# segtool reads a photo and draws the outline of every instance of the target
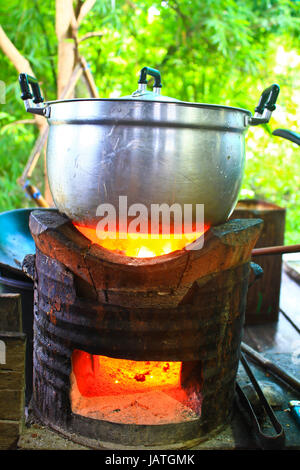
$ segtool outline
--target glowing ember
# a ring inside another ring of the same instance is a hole
[[[209,229],[209,226],[204,226],[204,232],[196,232],[180,234],[158,235],[156,239],[142,233],[127,233],[126,237],[122,234],[118,233],[114,234],[110,234],[110,239],[106,231],[102,234],[96,233],[96,229],[83,226],[74,223],[74,226],[88,239],[94,243],[100,245],[109,250],[123,254],[129,257],[142,258],[149,258],[164,255],[184,248],[195,241]]]
[[[79,391],[84,396],[96,396],[109,394],[130,393],[147,389],[160,388],[171,388],[178,387],[180,383],[181,362],[140,361],[125,360],[92,355],[82,351],[75,350],[72,357],[73,365],[73,371],[75,375]]]
[[[99,419],[115,422],[143,424],[161,424],[171,422],[178,422],[194,420],[199,418],[199,414],[193,410],[190,406],[186,391],[181,388],[181,362],[139,361],[126,360],[92,355],[82,351],[75,350],[72,355],[71,392],[70,398],[73,412],[90,418]]]

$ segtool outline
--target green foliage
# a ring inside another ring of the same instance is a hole
[[[103,35],[80,42],[80,51],[89,63],[101,96],[105,98],[127,95],[136,89],[139,70],[146,65],[157,68],[162,72],[163,94],[183,100],[230,105],[245,108],[253,111],[264,88],[273,83],[279,83],[281,88],[277,108],[268,126],[250,129],[247,136],[247,161],[242,195],[266,199],[287,208],[286,243],[298,242],[300,213],[299,202],[299,147],[287,141],[273,137],[271,133],[277,126],[299,131],[296,117],[300,107],[299,52],[300,2],[289,0],[173,0],[166,1],[146,0],[98,0],[80,27],[79,37],[93,31],[100,31]],[[0,22],[14,44],[30,62],[48,100],[56,99],[57,41],[55,34],[55,2],[48,0],[22,0],[8,0],[1,5]],[[19,94],[16,71],[6,58],[0,54],[1,78],[7,85],[6,105],[1,105],[1,120],[0,211],[29,204],[15,182],[22,172],[36,134],[33,126],[7,125],[14,121],[27,118]]]

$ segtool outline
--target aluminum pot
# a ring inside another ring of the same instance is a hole
[[[151,215],[151,204],[178,204],[183,208],[185,203],[193,206],[193,215],[197,204],[204,204],[205,224],[216,225],[225,222],[233,211],[239,195],[245,165],[245,134],[249,126],[269,122],[280,89],[276,83],[264,91],[253,116],[249,110],[221,105],[185,102],[161,95],[161,79],[159,71],[145,66],[140,73],[138,89],[132,95],[117,99],[75,99],[44,102],[36,79],[22,73],[19,79],[26,110],[31,113],[44,115],[48,120],[49,130],[47,149],[47,166],[50,189],[57,209],[79,224],[95,227],[99,219],[97,209],[100,204],[112,204],[118,211],[120,196],[127,196],[127,207],[137,204],[143,204]],[[154,76],[154,91],[147,91],[147,75]]]

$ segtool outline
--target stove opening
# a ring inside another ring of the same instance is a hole
[[[161,424],[183,422],[200,419],[202,398],[201,391],[201,367],[198,361],[188,363],[165,361],[137,361],[112,358],[104,356],[93,355],[79,350],[74,350],[72,356],[71,391],[71,404],[73,413],[94,419],[130,424]]]
[[[210,228],[210,225],[204,225],[203,231],[193,231],[185,233],[171,233],[167,235],[161,234],[157,234],[155,238],[147,233],[133,233],[127,232],[126,234],[119,232],[103,232],[102,235],[97,232],[95,228],[80,225],[73,222],[77,230],[93,243],[102,246],[107,249],[129,257],[140,258],[150,258],[167,254],[183,249],[197,240]]]

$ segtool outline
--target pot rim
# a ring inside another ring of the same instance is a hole
[[[220,109],[224,109],[230,111],[237,111],[242,112],[248,115],[248,116],[252,116],[252,113],[250,111],[243,108],[236,107],[232,107],[227,105],[223,105],[193,102],[158,100],[129,99],[125,98],[81,98],[77,99],[58,100],[48,101],[44,103],[45,106],[59,104],[74,102],[74,103],[78,102],[82,103],[83,102],[126,102],[130,103],[135,102],[146,103],[150,105],[157,104],[157,103],[161,105],[166,104],[171,104],[179,106],[183,106],[201,108]]]

